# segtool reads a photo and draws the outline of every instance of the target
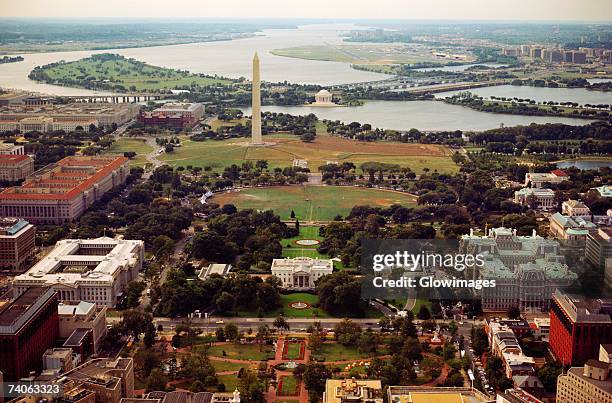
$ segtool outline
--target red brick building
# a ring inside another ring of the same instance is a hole
[[[26,261],[33,255],[35,248],[35,227],[24,220],[15,218],[4,218],[0,217],[0,269],[5,269],[20,270]]]
[[[581,365],[588,360],[597,358],[599,345],[612,342],[612,321],[610,315],[610,301],[588,301],[584,298],[572,296],[557,290],[553,296],[550,313],[550,328],[549,347],[556,358],[564,365]]]
[[[197,124],[204,114],[204,108],[202,104],[198,103],[167,103],[151,112],[142,112],[139,116],[139,122],[147,126],[157,126],[178,129],[191,128]]]
[[[5,381],[16,381],[23,377],[28,376],[31,371],[39,372],[42,368],[42,357],[47,349],[53,347],[58,337],[59,328],[58,309],[58,301],[56,292],[47,287],[33,287],[0,309],[0,370],[3,374]]]

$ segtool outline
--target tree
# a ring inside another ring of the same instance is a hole
[[[417,314],[417,318],[421,320],[427,320],[431,318],[431,314],[429,310],[425,305],[421,305],[421,306],[418,313]]]
[[[144,335],[143,341],[145,346],[148,348],[152,347],[155,341],[156,332],[155,327],[151,323],[146,329]]]
[[[224,332],[227,339],[234,341],[238,339],[238,337],[239,333],[238,328],[235,324],[230,323],[225,325],[225,327]]]
[[[542,367],[537,370],[537,374],[541,381],[544,387],[547,392],[555,393],[557,386],[557,379],[562,371],[562,367],[559,363],[555,362],[549,362]]]
[[[138,306],[140,297],[147,285],[143,282],[137,281],[133,281],[128,284],[127,291],[127,297],[126,306],[129,308],[134,308]]]
[[[300,138],[303,142],[308,143],[309,143],[315,140],[315,134],[310,132],[309,132],[302,134]]]
[[[255,338],[260,344],[260,352],[262,349],[262,345],[270,340],[271,336],[270,328],[265,324],[263,324],[258,327],[258,330]]]
[[[507,314],[510,319],[519,319],[521,315],[521,312],[518,306],[514,305],[510,307],[509,307],[507,311]]]
[[[250,403],[261,403],[265,402],[264,389],[264,385],[253,371],[243,369],[239,373],[238,389],[241,394],[241,402]]]
[[[131,309],[123,312],[121,324],[123,329],[124,333],[130,333],[137,339],[139,335],[145,331],[152,323],[152,316],[149,314],[139,310],[135,309]]]
[[[289,324],[284,317],[280,316],[274,320],[273,325],[277,329],[282,332],[283,330],[287,331],[291,328]]]
[[[235,303],[235,300],[233,295],[225,291],[220,294],[219,296],[215,302],[218,309],[223,312],[227,312],[231,311],[234,307]]]
[[[361,326],[349,319],[345,319],[335,325],[334,330],[335,337],[337,341],[341,344],[346,346],[350,345],[354,345],[358,340],[362,330]]]
[[[151,371],[150,375],[146,379],[146,388],[147,392],[156,391],[165,391],[166,385],[168,381],[167,377],[163,373],[160,368],[156,368]]]
[[[311,401],[318,401],[319,396],[321,396],[325,390],[326,380],[331,377],[330,371],[323,364],[315,363],[308,363],[304,369],[304,371],[301,377],[308,392]]]
[[[218,327],[215,332],[216,338],[219,341],[225,341],[226,339],[225,333],[223,328],[222,327]]]
[[[308,345],[313,354],[317,354],[322,346],[323,340],[322,333],[320,327],[321,326],[313,326],[312,330],[309,336]]]

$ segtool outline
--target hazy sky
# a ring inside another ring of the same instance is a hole
[[[211,17],[304,18],[427,19],[512,20],[557,20],[612,21],[612,0],[0,0],[0,16],[5,17]]]

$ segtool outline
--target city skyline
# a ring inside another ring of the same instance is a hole
[[[460,2],[448,0],[432,0],[425,5],[393,0],[382,0],[376,3],[362,2],[359,7],[347,0],[338,0],[331,4],[322,0],[316,0],[300,4],[284,2],[280,0],[263,0],[256,3],[239,0],[231,0],[221,3],[208,1],[178,0],[173,3],[174,7],[169,9],[159,0],[146,1],[146,7],[142,7],[145,3],[139,0],[127,3],[117,0],[109,0],[103,3],[91,1],[63,0],[56,1],[52,9],[47,8],[44,0],[21,2],[11,0],[4,3],[1,17],[98,18],[111,17],[118,18],[135,16],[142,18],[296,18],[323,19],[331,18],[354,19],[458,20],[463,21],[477,20],[506,21],[594,21],[601,22],[610,21],[612,17],[612,3],[605,0],[590,0],[579,3],[569,0],[545,0],[534,2],[523,0],[508,2],[497,1],[493,7],[488,0],[464,0]]]

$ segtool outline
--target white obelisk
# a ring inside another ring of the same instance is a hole
[[[261,129],[261,108],[260,85],[260,66],[257,52],[256,51],[253,60],[252,94],[252,138],[251,145],[263,145]]]

